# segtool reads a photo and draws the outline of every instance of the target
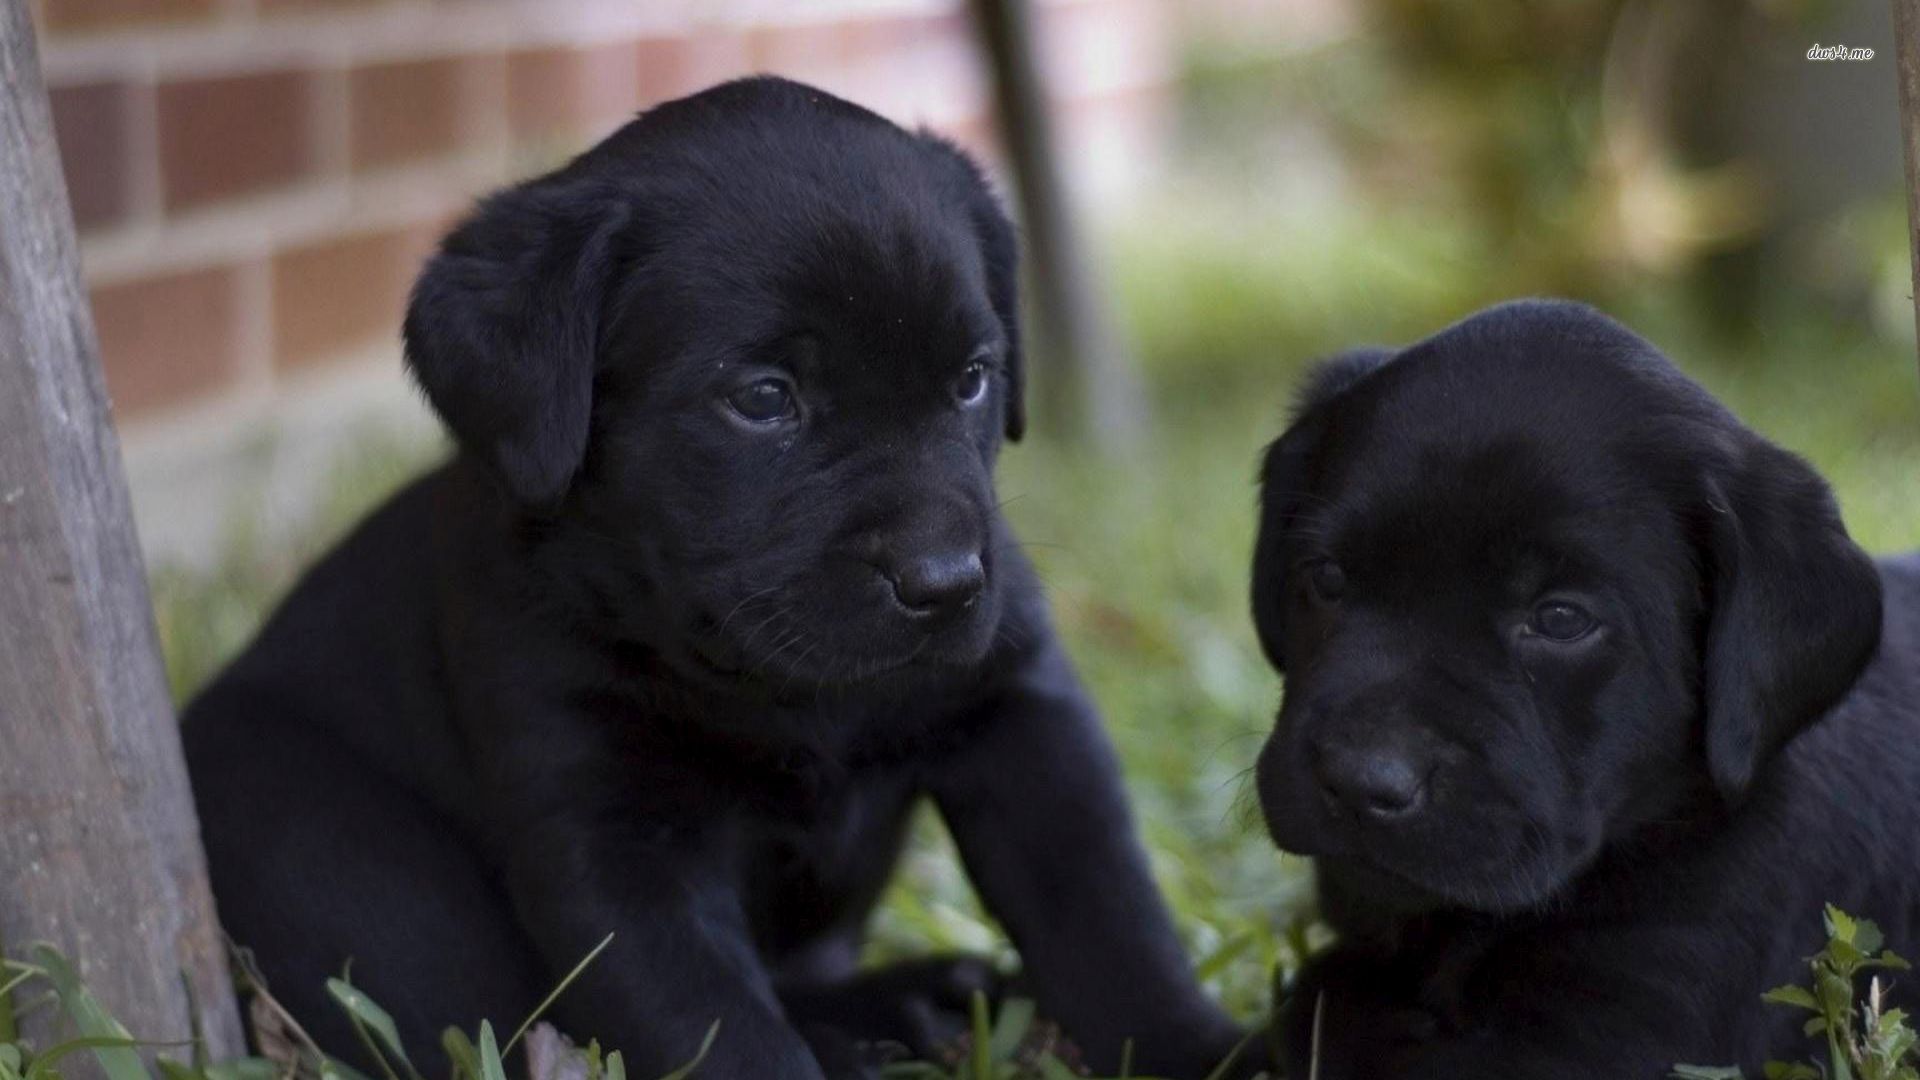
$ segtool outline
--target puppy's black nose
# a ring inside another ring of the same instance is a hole
[[[1384,823],[1406,818],[1419,810],[1427,798],[1428,772],[1407,755],[1392,750],[1372,749],[1362,750],[1328,747],[1319,754],[1315,769],[1324,799],[1357,815]]]
[[[930,618],[953,614],[969,606],[977,599],[985,584],[985,571],[979,552],[972,550],[933,553],[909,560],[888,574],[896,597],[900,604],[916,617]]]

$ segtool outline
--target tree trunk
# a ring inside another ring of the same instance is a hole
[[[96,354],[97,350],[26,0],[0,0],[0,636],[0,939],[16,946],[44,939],[70,955],[94,991],[138,1039],[179,1040],[192,1034],[186,988],[195,995],[210,1054],[232,1057],[244,1046],[206,878],[197,825],[152,619],[152,611]]]
[[[1036,331],[1034,377],[1043,427],[1074,437],[1090,433],[1095,443],[1108,450],[1124,449],[1139,442],[1147,423],[1144,396],[1099,279],[1082,246],[1057,159],[1044,80],[1035,57],[1033,21],[1027,0],[971,0],[976,30],[993,71],[997,117],[1014,176],[1029,269],[1028,288]]]
[[[1917,335],[1920,335],[1920,0],[1892,0],[1894,26],[1895,62],[1899,86],[1905,153],[1905,168],[1908,191],[1909,229]]]

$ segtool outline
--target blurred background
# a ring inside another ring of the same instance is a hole
[[[1244,784],[1280,694],[1255,645],[1244,607],[1256,453],[1282,427],[1293,376],[1315,356],[1353,344],[1409,342],[1497,298],[1553,292],[1593,300],[1636,325],[1766,434],[1807,455],[1834,480],[1854,532],[1877,552],[1920,545],[1920,425],[1889,14],[1871,0],[1035,0],[1036,55],[1098,307],[1145,392],[1143,432],[1129,442],[1042,417],[1033,439],[1004,457],[1002,487],[1125,758],[1157,866],[1210,983],[1243,1013],[1262,1007],[1269,972],[1303,944],[1307,873],[1266,846]],[[954,138],[1000,170],[1007,164],[987,71],[965,8],[942,0],[648,0],[34,0],[45,72],[175,694],[186,696],[240,645],[303,565],[396,484],[446,451],[399,363],[398,324],[410,280],[437,237],[478,194],[557,164],[647,105],[752,71],[785,73]],[[884,910],[874,949],[1000,948],[930,820]],[[1810,61],[1814,45],[1874,49],[1868,61]]]

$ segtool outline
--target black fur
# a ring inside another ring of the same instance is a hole
[[[1800,1016],[1759,1006],[1763,990],[1805,977],[1825,901],[1880,922],[1897,950],[1920,940],[1920,557],[1874,563],[1849,540],[1827,486],[1805,462],[1758,437],[1627,328],[1573,303],[1523,302],[1490,309],[1404,351],[1371,350],[1335,359],[1310,382],[1293,424],[1267,454],[1252,606],[1269,657],[1287,673],[1286,699],[1257,771],[1262,805],[1277,844],[1316,859],[1323,909],[1342,941],[1306,971],[1278,1032],[1297,1075],[1304,1075],[1315,1003],[1323,1002],[1320,1075],[1331,1080],[1661,1078],[1675,1062],[1742,1063],[1805,1055]]]
[[[432,1057],[443,1024],[512,1023],[610,931],[613,945],[557,1005],[561,1027],[624,1051],[630,1075],[653,1076],[688,1059],[716,1019],[722,1025],[702,1077],[780,1078],[867,1075],[865,1040],[926,1044],[991,975],[978,961],[938,960],[857,974],[862,929],[899,853],[909,811],[923,795],[937,803],[985,900],[1021,950],[1028,987],[1096,1061],[1111,1065],[1132,1036],[1144,1063],[1178,1076],[1203,1074],[1237,1034],[1197,990],[1135,837],[1110,746],[1052,631],[1033,575],[999,514],[990,479],[998,444],[1023,429],[1014,232],[975,167],[956,149],[805,86],[762,78],[728,85],[652,110],[558,172],[494,196],[450,235],[419,281],[406,322],[408,357],[421,385],[458,440],[459,455],[376,512],[300,583],[251,648],[190,707],[185,733],[220,913],[300,1020],[337,1051],[354,1042],[321,985],[352,956],[354,979],[391,1010],[417,1056]],[[756,425],[728,397],[768,378],[792,387],[797,414]]]

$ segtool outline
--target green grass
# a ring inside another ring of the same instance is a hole
[[[1411,341],[1494,299],[1472,283],[1499,280],[1499,256],[1441,222],[1351,211],[1295,215],[1245,211],[1210,221],[1186,198],[1181,216],[1149,217],[1111,241],[1109,265],[1152,392],[1156,420],[1151,446],[1129,460],[1104,460],[1038,435],[1002,457],[1001,493],[1039,568],[1063,632],[1109,722],[1152,858],[1210,987],[1244,1018],[1265,1009],[1273,967],[1293,960],[1290,931],[1307,907],[1309,878],[1303,864],[1275,855],[1258,827],[1245,782],[1279,699],[1279,683],[1260,658],[1245,609],[1257,453],[1280,430],[1295,375],[1315,357],[1355,343]],[[1811,459],[1833,482],[1855,535],[1874,551],[1920,546],[1920,379],[1910,343],[1884,340],[1855,323],[1808,310],[1780,310],[1752,341],[1717,341],[1688,311],[1653,296],[1621,312],[1760,430]],[[154,592],[175,689],[185,695],[251,635],[263,609],[308,558],[429,455],[418,447],[370,452],[343,466],[337,490],[298,544],[269,547],[242,528],[217,573],[156,572]],[[875,957],[943,948],[1005,949],[976,904],[939,828],[925,820],[875,923]]]
[[[65,955],[44,943],[31,948],[32,961],[0,959],[0,1080],[60,1080],[65,1059],[89,1054],[107,1080],[368,1080],[368,1076],[311,1041],[271,995],[257,991],[253,1011],[268,1016],[277,1046],[262,1033],[262,1056],[212,1060],[194,1008],[190,1038],[163,1044],[137,1039],[94,997]],[[1820,1048],[1799,1061],[1768,1061],[1762,1075],[1769,1080],[1920,1080],[1920,1038],[1903,1009],[1885,1007],[1885,974],[1911,970],[1907,960],[1881,947],[1885,939],[1877,925],[1828,905],[1823,915],[1827,943],[1806,960],[1811,984],[1785,984],[1760,995],[1765,1005],[1808,1013],[1802,1030]],[[1055,1026],[1038,1017],[1033,1001],[1013,998],[993,1007],[976,992],[967,1030],[946,1047],[941,1061],[895,1061],[879,1069],[884,1080],[1071,1080],[1085,1075]],[[538,1020],[611,942],[611,935],[577,964],[502,1045],[488,1020],[479,1020],[477,1036],[450,1026],[441,1035],[453,1080],[505,1080],[510,1073],[545,1080],[571,1075],[586,1080],[627,1080],[622,1054],[591,1041],[582,1048]],[[343,977],[327,981],[334,1002],[350,1020],[370,1061],[385,1080],[423,1080],[389,1013]],[[1672,1080],[1747,1080],[1739,1067],[1674,1063]],[[689,1080],[718,1039],[723,1025],[716,1019],[687,1062],[656,1080]],[[22,1019],[49,1008],[60,1014],[39,1038],[22,1035]],[[1221,1080],[1259,1036],[1250,1033],[1205,1080]],[[1131,1045],[1124,1050],[1117,1080],[1132,1080]],[[525,1036],[524,1072],[509,1064]],[[154,1077],[141,1052],[153,1053]]]

